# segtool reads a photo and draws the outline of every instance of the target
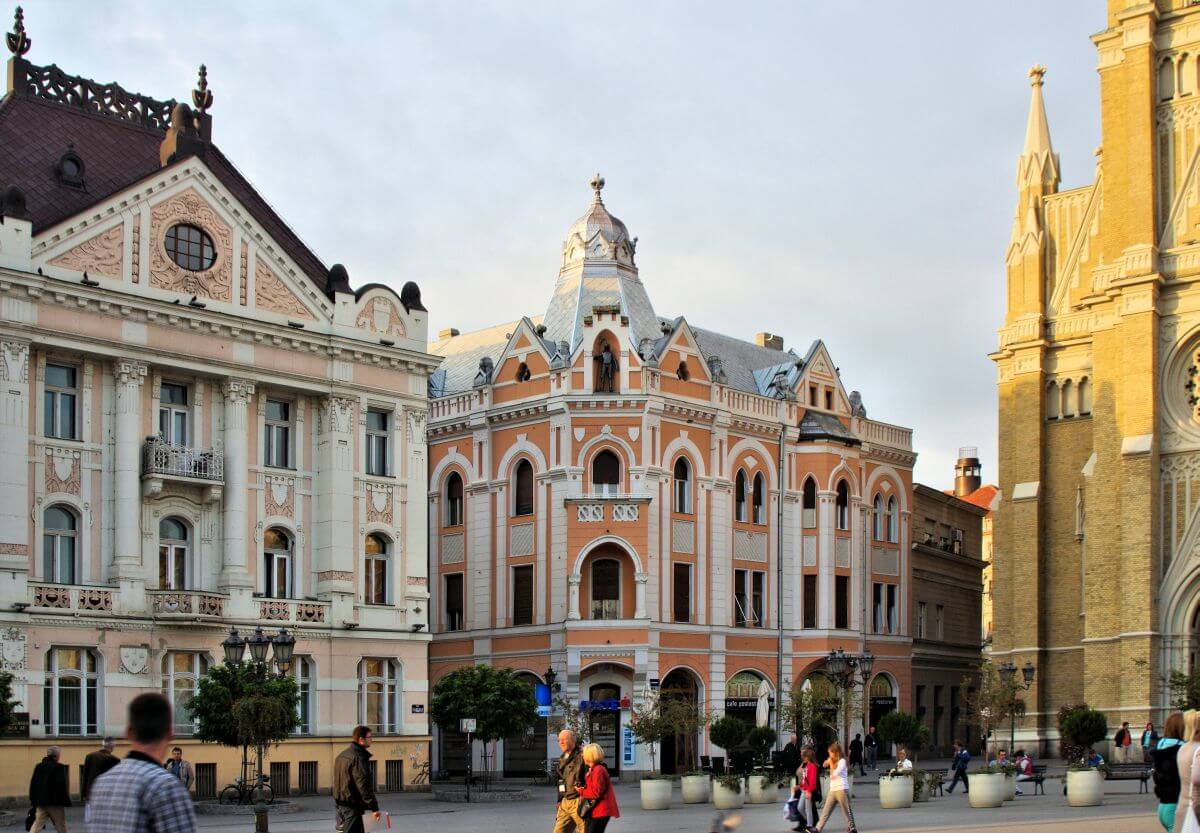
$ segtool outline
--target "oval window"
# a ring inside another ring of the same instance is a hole
[[[186,224],[178,224],[168,229],[164,243],[167,253],[178,266],[189,271],[204,271],[212,267],[215,261],[215,252],[213,242],[210,236],[198,227]]]

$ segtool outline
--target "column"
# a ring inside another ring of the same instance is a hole
[[[649,577],[649,574],[644,572],[635,573],[635,607],[634,618],[639,619],[643,619],[647,618],[646,605],[646,590]]]
[[[248,493],[248,404],[255,391],[254,382],[242,379],[227,379],[222,386],[224,401],[224,466],[225,478],[222,521],[223,535],[222,570],[218,586],[221,591],[231,593],[231,606],[238,605],[234,596],[243,597],[242,604],[248,606],[249,592],[253,586],[248,569],[247,513]]]
[[[134,361],[122,360],[114,364],[115,403],[114,484],[114,525],[115,529],[114,574],[119,579],[133,579],[141,573],[140,496],[140,463],[142,435],[141,392],[148,368],[146,364]]]
[[[316,596],[333,602],[332,617],[334,622],[355,621],[354,600],[354,556],[357,536],[353,509],[355,460],[354,429],[358,404],[356,399],[343,396],[329,396],[318,405],[316,497],[314,568],[316,583]]]
[[[835,615],[834,529],[836,521],[835,514],[835,503],[836,493],[831,491],[819,491],[818,496],[818,551],[817,555],[818,573],[817,626],[821,629],[831,629],[834,625]]]
[[[3,354],[0,363],[0,484],[0,567],[5,579],[0,595],[0,602],[6,610],[14,603],[27,603],[27,581],[30,575],[29,507],[32,499],[29,486],[29,353],[29,342],[5,339],[0,344]]]
[[[568,575],[569,595],[569,609],[567,618],[570,620],[578,620],[581,618],[580,611],[580,595],[581,577],[577,574]],[[644,593],[641,596],[644,602]]]

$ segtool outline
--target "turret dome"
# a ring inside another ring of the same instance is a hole
[[[590,182],[594,195],[593,200],[587,211],[569,228],[564,245],[564,266],[580,261],[617,261],[632,265],[637,239],[631,239],[624,223],[610,213],[602,201],[601,192],[605,184],[604,178],[597,172]]]

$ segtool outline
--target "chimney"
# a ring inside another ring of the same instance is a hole
[[[460,335],[460,331],[456,328],[444,328],[438,332],[438,341],[446,340]]]
[[[959,450],[958,459],[955,465],[955,496],[960,497],[965,497],[980,488],[982,484],[981,475],[981,464],[978,458],[978,447],[961,447]]]
[[[784,349],[784,342],[782,337],[780,336],[765,332],[760,332],[756,334],[755,341],[758,346],[781,351]]]

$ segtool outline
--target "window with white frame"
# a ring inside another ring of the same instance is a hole
[[[817,488],[815,480],[811,477],[807,477],[804,482],[802,496],[802,526],[805,528],[815,528],[817,525],[817,515],[816,511],[817,501]]]
[[[884,626],[884,591],[882,583],[876,582],[872,586],[873,593],[872,602],[872,620],[873,632],[882,634]]]
[[[364,603],[374,605],[388,605],[388,584],[389,542],[381,535],[372,532],[366,536],[364,548],[365,561],[364,568]]]
[[[159,403],[159,435],[167,444],[186,446],[189,440],[188,386],[181,384],[164,382],[161,386]]]
[[[620,461],[616,454],[609,450],[602,450],[592,459],[591,474],[593,494],[614,496],[618,494],[620,489],[621,473]]]
[[[291,440],[292,428],[292,404],[287,401],[267,398],[264,416],[264,465],[279,468],[292,468]]]
[[[615,619],[621,618],[620,585],[621,581],[620,566],[616,559],[602,558],[594,561],[591,566],[591,618],[596,620]]]
[[[746,522],[748,519],[747,502],[747,479],[744,471],[739,469],[736,475],[735,482],[735,520],[739,522]]]
[[[159,589],[184,590],[189,588],[188,574],[189,554],[189,528],[180,518],[168,517],[159,522]]]
[[[195,652],[179,652],[169,651],[162,658],[162,693],[172,705],[175,736],[190,736],[197,728],[196,720],[186,704],[196,695],[198,680],[208,669],[208,659],[204,654]]]
[[[765,573],[761,571],[743,570],[734,570],[734,627],[764,627],[764,601]]]
[[[77,410],[79,401],[79,393],[77,385],[77,368],[66,365],[47,363],[45,369],[44,410],[43,419],[44,435],[48,438],[75,440],[79,439],[78,427],[79,423]]]
[[[916,627],[915,637],[919,639],[924,639],[927,635],[927,604],[924,602],[918,602],[917,606]]]
[[[366,474],[376,476],[389,476],[390,458],[389,445],[391,414],[386,411],[378,409],[368,409],[366,416]]]
[[[78,577],[78,518],[74,511],[65,505],[52,505],[45,510],[43,517],[43,580],[61,584],[75,584]]]
[[[451,472],[446,481],[445,492],[445,500],[444,525],[449,527],[458,526],[463,523],[464,495],[463,480],[457,472]]]
[[[754,475],[753,484],[752,498],[753,504],[753,522],[758,525],[766,525],[765,480],[761,472]]]
[[[899,520],[898,503],[894,495],[888,499],[887,505],[886,528],[887,541],[893,543],[898,543],[899,539]]]
[[[292,594],[293,566],[292,539],[284,530],[277,528],[269,528],[264,533],[263,563],[264,595],[269,598],[290,598]]]
[[[290,670],[296,683],[298,692],[297,711],[298,724],[293,733],[299,735],[313,735],[313,716],[315,712],[315,693],[316,689],[315,668],[312,657],[296,655]]]
[[[873,523],[872,524],[872,536],[875,541],[884,541],[884,528],[885,516],[883,499],[881,495],[877,493],[874,498],[872,504]]]
[[[380,658],[363,658],[359,664],[359,722],[369,727],[375,735],[399,734],[401,725],[401,685],[400,668],[396,660]]]
[[[943,605],[936,605],[935,610],[935,638],[939,639],[944,639],[944,629],[945,609]]]
[[[846,480],[842,480],[837,483],[835,503],[836,527],[839,530],[849,530],[850,526],[849,503],[849,488]]]
[[[673,469],[674,501],[674,512],[684,514],[690,514],[692,510],[692,489],[691,468],[686,458],[681,457],[676,460]]]
[[[47,735],[98,735],[98,719],[100,711],[98,658],[96,652],[90,649],[67,647],[53,647],[47,652],[43,693],[43,724]]]
[[[886,598],[887,608],[887,632],[893,634],[899,633],[898,610],[898,586],[890,583],[886,585],[887,594]]]
[[[514,495],[513,512],[514,516],[526,516],[534,514],[534,476],[532,464],[526,459],[522,459],[517,462],[514,473]]]

